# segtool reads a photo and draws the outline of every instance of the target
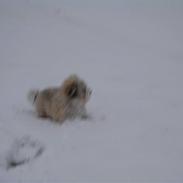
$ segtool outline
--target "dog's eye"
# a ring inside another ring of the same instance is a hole
[[[72,98],[76,98],[78,95],[78,91],[77,86],[73,86],[69,89],[68,94],[68,96]]]

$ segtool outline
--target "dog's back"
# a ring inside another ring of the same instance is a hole
[[[46,89],[42,91],[41,90],[40,97],[44,98],[45,101],[47,101],[50,100],[48,101],[52,100],[53,96],[56,96],[54,95],[58,92],[58,88],[48,88]]]

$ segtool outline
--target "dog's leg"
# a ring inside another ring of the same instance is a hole
[[[48,116],[45,112],[41,111],[39,111],[38,114],[39,117],[42,118],[47,118]]]
[[[64,111],[60,109],[53,117],[53,121],[54,120],[61,123],[65,120],[66,116]]]

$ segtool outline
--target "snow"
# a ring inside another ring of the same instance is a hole
[[[183,86],[182,82],[183,74],[183,3],[177,0],[173,1],[129,1],[125,0],[121,1],[116,0],[112,1],[92,1],[88,4],[83,0],[75,1],[41,1],[27,0],[9,1],[1,0],[0,5],[0,80],[1,87],[0,98],[1,103],[0,118],[0,182],[79,182],[112,182],[116,181],[133,182],[183,182],[183,176],[183,122]],[[93,89],[93,94],[86,108],[93,118],[85,121],[81,120],[67,121],[62,125],[55,124],[48,119],[38,119],[26,96],[30,89],[61,85],[62,80],[74,72],[85,79],[89,86]],[[15,152],[17,140],[21,142],[27,135],[30,139],[26,148],[18,154],[20,160],[30,159],[25,163],[10,169],[6,169],[6,160],[8,156],[15,157]],[[36,153],[39,149],[31,149],[29,142],[34,142],[45,149],[38,157],[34,158]]]

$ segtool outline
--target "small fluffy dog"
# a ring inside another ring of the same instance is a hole
[[[41,91],[35,90],[30,91],[28,95],[29,100],[34,104],[39,117],[47,117],[53,119],[54,121],[63,122],[65,119],[79,117],[83,118],[87,118],[88,117],[85,106],[91,95],[91,91],[87,86],[85,82],[76,75],[71,75],[66,79],[60,87],[50,88],[45,89]]]

